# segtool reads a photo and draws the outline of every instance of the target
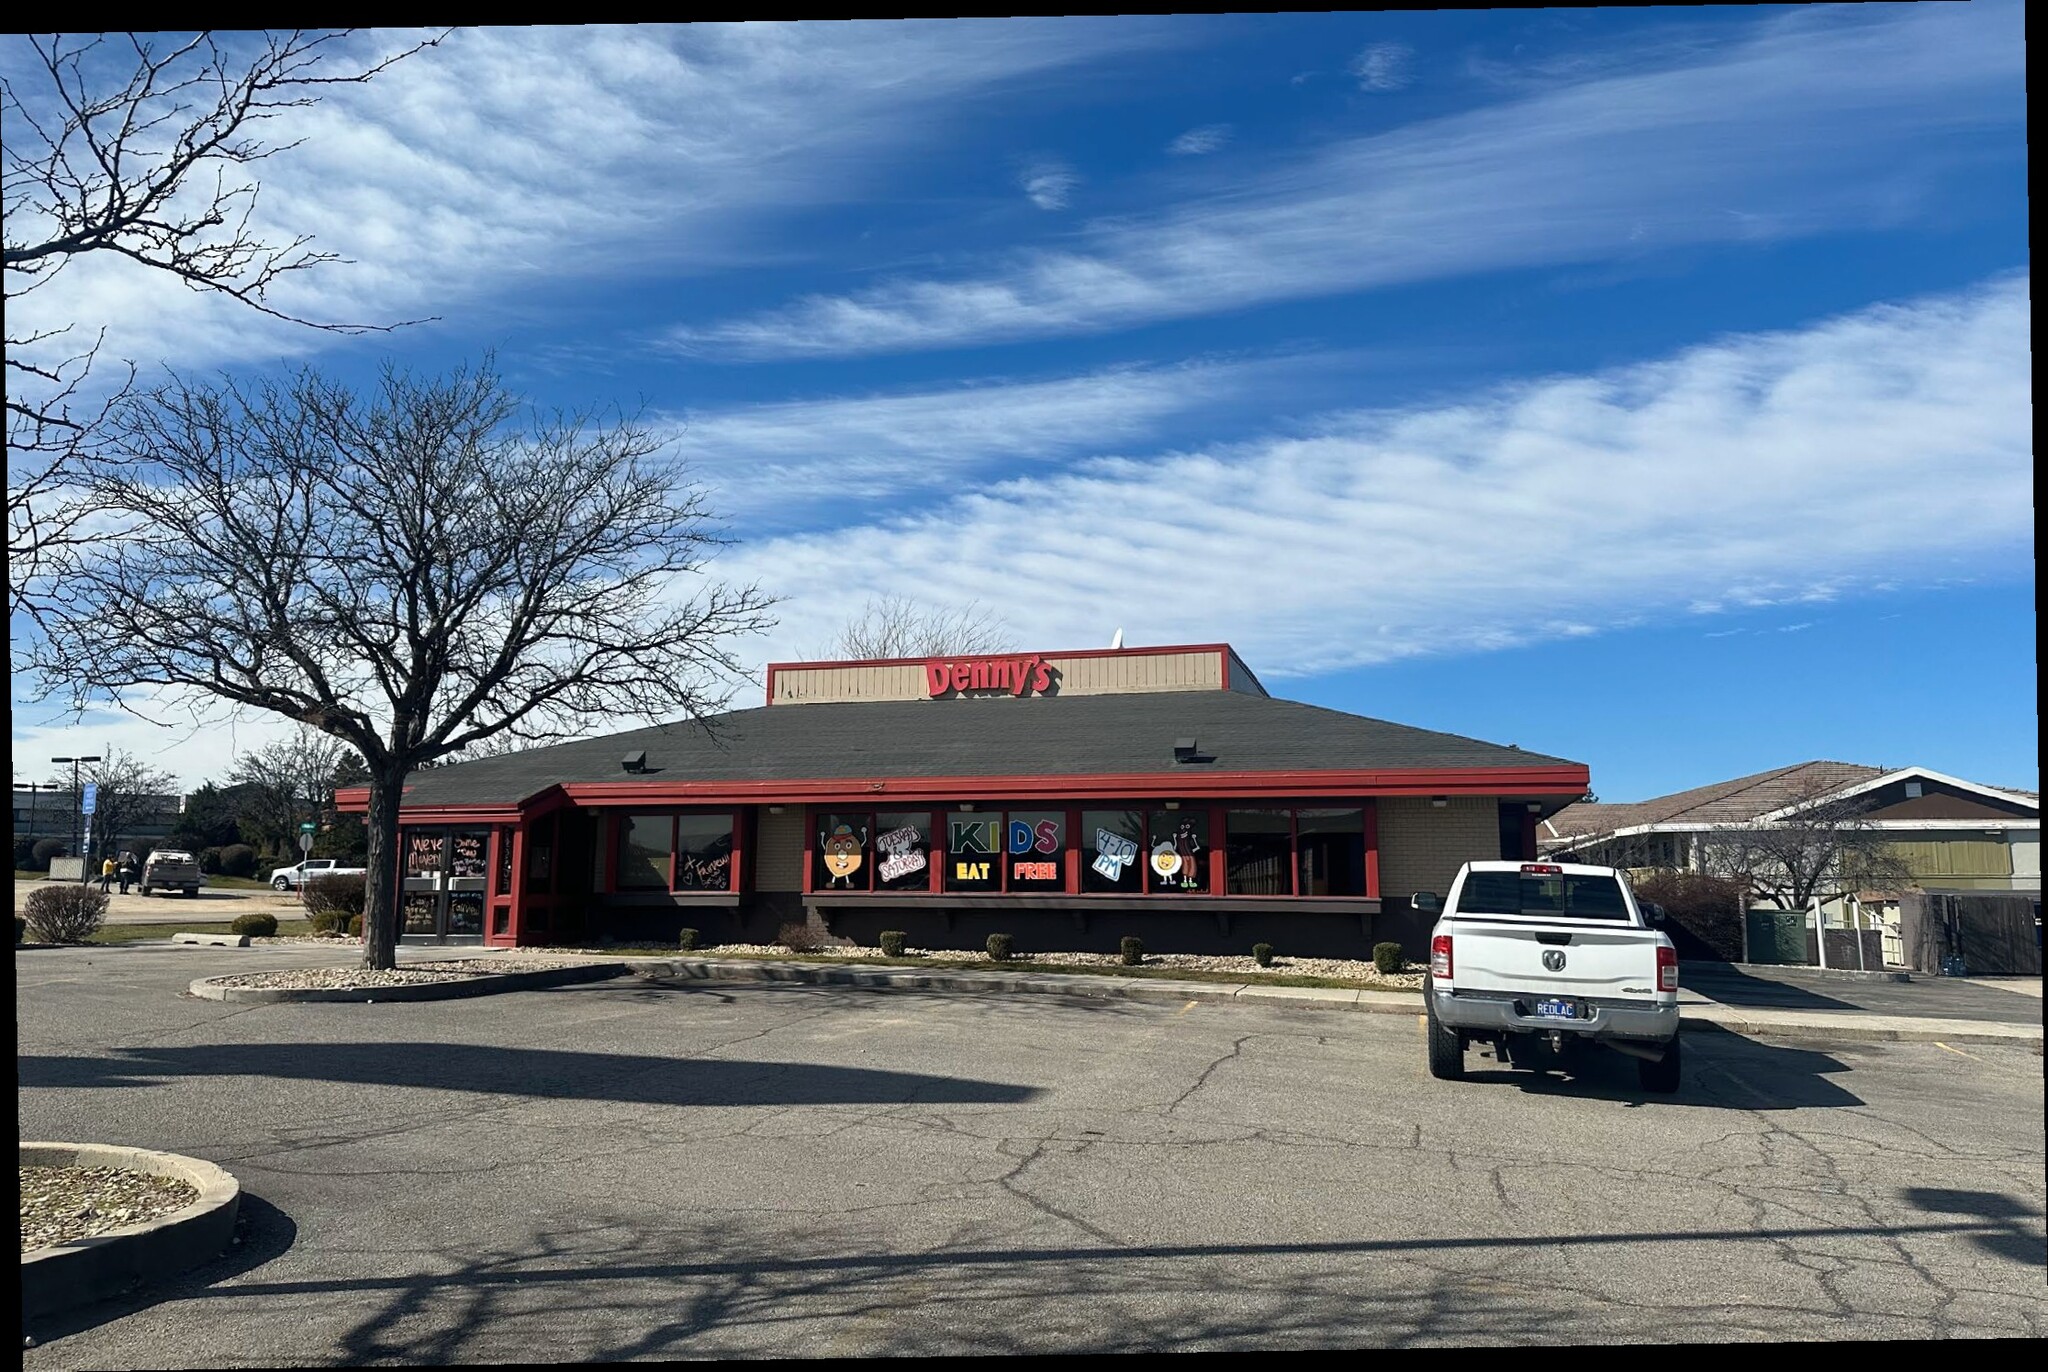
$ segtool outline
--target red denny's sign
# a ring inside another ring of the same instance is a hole
[[[924,665],[928,695],[934,698],[953,692],[976,690],[1003,690],[1020,697],[1028,690],[1044,693],[1054,684],[1054,669],[1040,656],[1035,654],[1011,658],[983,658],[957,661],[929,660]]]

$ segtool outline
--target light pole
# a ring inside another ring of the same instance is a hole
[[[74,817],[72,828],[72,836],[81,861],[81,881],[86,880],[84,859],[88,855],[84,852],[79,833],[79,821],[83,816],[83,797],[79,774],[80,764],[102,761],[101,757],[97,755],[74,757],[52,757],[52,762],[57,764],[70,763],[73,769]]]

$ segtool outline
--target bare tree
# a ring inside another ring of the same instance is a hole
[[[1910,868],[1866,817],[1873,803],[1868,796],[1839,796],[1840,780],[1812,776],[1795,787],[1776,818],[1713,829],[1700,837],[1699,867],[1708,874],[1736,879],[1753,895],[1770,900],[1782,910],[1805,910],[1817,896],[1823,899],[1852,890],[1896,889],[1913,881]]]
[[[127,532],[68,550],[51,604],[53,630],[33,648],[40,680],[68,688],[75,710],[102,696],[133,707],[138,692],[163,691],[278,713],[347,742],[368,770],[366,966],[391,967],[397,937],[397,831],[404,780],[416,767],[494,736],[547,737],[594,717],[699,718],[723,704],[739,671],[727,641],[768,626],[766,596],[703,579],[703,559],[721,543],[701,498],[636,421],[530,413],[487,366],[422,381],[388,368],[369,398],[309,371],[250,390],[169,385],[133,397],[113,420],[126,461],[95,471],[93,497],[123,522]]]
[[[48,552],[78,539],[92,506],[76,492],[77,462],[97,449],[103,420],[134,383],[135,363],[123,363],[121,379],[102,386],[90,382],[105,332],[75,323],[40,329],[14,327],[19,302],[83,255],[109,253],[205,292],[222,294],[264,314],[321,329],[350,333],[392,327],[307,320],[272,304],[268,293],[282,278],[339,259],[309,247],[309,237],[270,238],[252,228],[255,164],[297,145],[259,137],[262,122],[314,103],[324,87],[365,82],[439,37],[366,65],[339,65],[335,52],[350,30],[236,35],[225,47],[206,31],[177,39],[145,34],[31,35],[25,40],[35,56],[0,81],[0,109],[5,118],[4,210],[10,614],[39,609],[32,594]]]
[[[168,772],[148,765],[131,753],[112,748],[99,762],[88,764],[81,772],[82,779],[96,783],[95,806],[88,830],[88,852],[111,854],[119,841],[136,836],[133,830],[159,812],[164,798],[177,796],[177,780]]]
[[[229,783],[247,786],[243,817],[263,840],[267,851],[285,852],[302,822],[313,822],[332,801],[335,774],[351,748],[342,740],[301,724],[292,737],[278,740],[238,757],[228,772]]]
[[[845,621],[825,651],[814,655],[821,658],[872,659],[991,653],[1008,650],[1013,643],[1007,624],[972,601],[963,606],[925,605],[904,597],[886,596],[868,599],[859,613]]]

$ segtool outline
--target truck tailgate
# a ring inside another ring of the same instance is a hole
[[[1481,918],[1459,918],[1453,925],[1453,987],[1458,990],[1492,990],[1617,999],[1652,999],[1657,985],[1658,932],[1626,925],[1569,923],[1507,918],[1492,920]]]

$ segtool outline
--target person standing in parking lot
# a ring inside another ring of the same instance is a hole
[[[119,859],[117,873],[120,894],[126,895],[136,875],[135,866],[135,856],[132,852],[123,851]]]
[[[103,861],[101,870],[100,889],[104,893],[110,890],[116,870],[116,864],[112,856],[107,856]]]

